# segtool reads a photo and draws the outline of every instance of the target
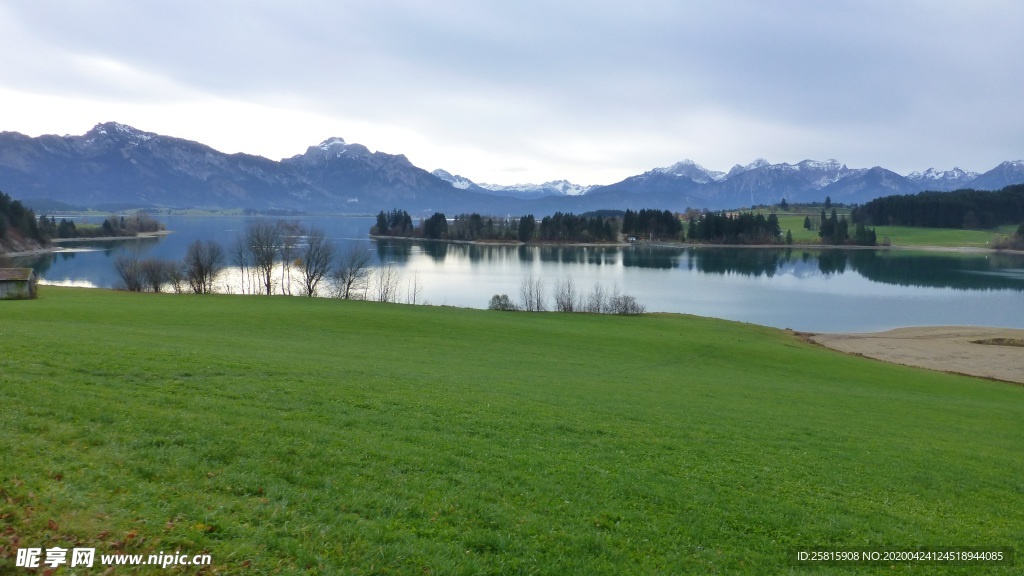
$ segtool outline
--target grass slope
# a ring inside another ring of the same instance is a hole
[[[295,298],[151,295],[46,287],[40,300],[0,303],[0,570],[10,570],[17,547],[95,546],[100,553],[209,552],[215,573],[468,574],[849,573],[849,569],[792,567],[786,551],[792,546],[1011,546],[1024,541],[1024,387],[882,364],[807,345],[784,331],[673,314],[632,317],[511,313]],[[899,565],[857,572],[919,573],[922,568]],[[941,571],[976,575],[976,566]],[[1010,573],[1013,567],[986,569],[986,573]]]
[[[1009,236],[1015,230],[1015,226],[1003,226],[993,229],[979,230],[931,228],[898,226],[872,226],[876,232],[878,243],[882,244],[884,239],[888,238],[891,245],[898,246],[972,247],[990,248],[992,239],[1000,234]],[[820,243],[820,238],[816,230],[808,230],[802,227],[806,215],[815,223],[819,221],[821,215],[811,214],[780,213],[778,216],[783,233],[790,230],[796,243]],[[850,225],[850,232],[852,235],[854,226]]]

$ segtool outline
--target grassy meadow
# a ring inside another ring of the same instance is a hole
[[[998,228],[985,230],[950,229],[897,226],[873,226],[876,232],[878,243],[882,244],[886,237],[892,246],[929,246],[954,248],[959,247],[971,247],[990,248],[992,239],[999,235],[1011,235],[1017,226],[1002,226]],[[778,213],[781,229],[791,231],[795,243],[819,243],[820,239],[816,230],[808,230],[803,227],[804,218],[809,216],[813,222],[817,222],[820,214],[790,213]]]
[[[13,566],[17,547],[88,546],[105,553],[211,553],[216,574],[946,574],[1014,574],[1018,567],[925,566],[805,567],[792,565],[790,550],[810,546],[1018,546],[1024,538],[1024,387],[885,364],[811,346],[786,331],[691,316],[654,314],[637,317],[519,313],[282,297],[161,295],[42,286],[40,300],[0,303],[0,574],[31,573]],[[193,573],[182,567],[160,573]]]

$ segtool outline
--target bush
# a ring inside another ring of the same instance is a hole
[[[511,300],[507,294],[496,294],[491,297],[488,307],[489,310],[493,310],[514,311],[518,309],[516,305]]]
[[[616,295],[611,298],[609,304],[610,313],[621,315],[639,315],[645,313],[645,307],[638,302],[633,296],[625,295]]]

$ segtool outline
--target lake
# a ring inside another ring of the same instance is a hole
[[[391,240],[373,241],[367,237],[374,218],[328,217],[296,218],[302,225],[323,229],[342,251],[359,242],[369,250],[375,265],[393,263],[402,274],[401,289],[408,293],[414,284],[420,288],[416,302],[485,309],[492,295],[503,293],[518,302],[520,282],[529,276],[543,280],[550,301],[555,282],[571,277],[577,288],[589,293],[597,282],[633,296],[651,312],[687,313],[804,331],[827,332],[875,331],[905,326],[946,325],[976,325],[1024,328],[1024,256],[1008,254],[977,254],[892,250],[827,250],[795,248],[736,248],[503,246]],[[14,264],[32,266],[47,284],[111,288],[119,282],[113,264],[119,253],[134,252],[141,258],[153,257],[180,260],[193,239],[216,240],[227,249],[245,227],[244,217],[160,216],[172,233],[162,238],[67,244],[71,251],[17,260]],[[222,291],[240,292],[241,276],[235,269],[223,279]]]

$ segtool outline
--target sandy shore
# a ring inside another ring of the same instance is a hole
[[[896,329],[884,332],[857,334],[802,334],[810,340],[832,349],[894,363],[1024,384],[1024,330],[1014,329],[975,327],[916,327]],[[979,341],[998,342],[1002,344],[980,344]]]

